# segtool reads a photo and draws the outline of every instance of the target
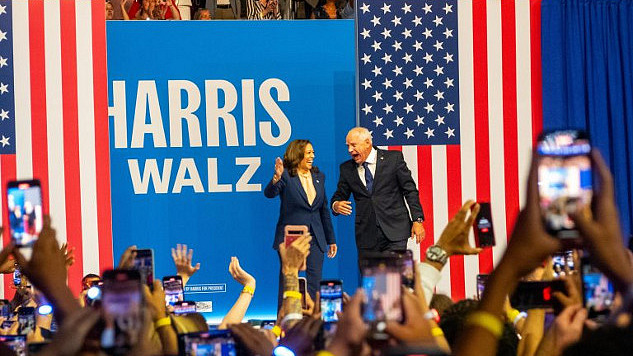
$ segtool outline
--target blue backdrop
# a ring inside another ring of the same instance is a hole
[[[155,249],[156,278],[175,273],[169,249],[182,242],[195,249],[194,262],[201,262],[202,268],[188,283],[204,293],[188,293],[187,299],[213,302],[213,312],[206,316],[217,321],[231,306],[242,288],[228,274],[229,256],[238,256],[243,267],[257,278],[257,292],[247,316],[251,318],[275,318],[278,258],[271,246],[279,207],[278,199],[265,199],[262,190],[272,176],[275,157],[282,155],[289,140],[304,138],[312,140],[316,153],[315,163],[327,175],[326,188],[329,197],[335,191],[339,164],[346,159],[345,134],[354,124],[354,21],[282,22],[223,21],[197,22],[120,22],[107,24],[113,231],[114,255],[119,256],[128,245]],[[340,255],[324,264],[324,278],[342,278],[348,292],[357,286],[356,252],[353,235],[353,217],[333,218]]]
[[[633,131],[633,2],[617,0],[554,0],[542,2],[543,113],[544,128],[549,129],[567,127],[580,128],[588,131],[593,145],[600,149],[614,176],[615,195],[619,210],[621,223],[625,239],[633,232]]]

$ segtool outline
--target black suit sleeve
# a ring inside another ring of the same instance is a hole
[[[349,200],[351,193],[351,189],[349,184],[345,176],[344,169],[344,164],[340,165],[339,179],[336,191],[331,199],[331,205],[337,201],[345,201]],[[332,212],[335,216],[340,214],[337,214],[332,208]]]
[[[324,200],[322,205],[320,209],[321,220],[323,227],[324,232],[326,241],[328,245],[335,244],[336,242],[332,223],[330,213],[330,208],[328,202],[327,196],[325,190],[325,175],[321,173],[321,178],[323,183],[324,191]]]
[[[418,190],[404,159],[402,153],[398,151],[393,151],[397,153],[396,174],[399,186],[408,205],[411,213],[411,216],[414,221],[420,218],[424,219],[424,215],[422,207],[420,203],[419,194]]]

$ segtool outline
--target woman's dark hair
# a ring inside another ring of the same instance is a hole
[[[300,163],[304,158],[305,150],[306,146],[311,143],[309,140],[299,139],[291,142],[287,147],[284,155],[283,162],[284,167],[288,172],[293,177],[297,175],[297,169]],[[318,172],[318,168],[313,165],[311,172],[315,173]]]

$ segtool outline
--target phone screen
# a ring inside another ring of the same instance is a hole
[[[338,321],[337,312],[342,312],[343,298],[342,281],[322,281],[320,285],[320,299],[322,319],[325,322],[334,322]]]
[[[36,240],[43,227],[43,219],[42,196],[40,184],[36,179],[29,181],[16,181],[8,183],[7,194],[7,203],[9,224],[12,238],[17,246],[30,248]]]
[[[18,310],[18,317],[19,329],[18,333],[21,335],[26,335],[35,330],[35,309],[32,307],[23,307]]]
[[[363,316],[364,320],[368,322],[393,321],[401,321],[403,317],[401,302],[401,271],[396,259],[391,260],[373,261],[368,265],[364,266],[362,270],[362,286],[365,292],[366,301],[364,305]]]
[[[22,282],[22,276],[21,272],[19,268],[17,268],[14,270],[13,277],[13,283],[15,287],[21,286]]]
[[[189,301],[179,301],[174,304],[174,314],[188,314],[195,313],[196,311],[196,306],[195,302]]]
[[[485,289],[486,283],[489,277],[489,274],[478,274],[477,277],[477,296],[480,301],[482,297]]]
[[[595,318],[602,315],[608,315],[612,309],[615,296],[615,288],[609,279],[590,263],[583,263],[582,268],[583,299],[585,306],[588,310],[590,318]]]
[[[288,246],[292,244],[295,240],[304,235],[308,233],[308,227],[304,225],[287,225],[285,228],[284,233],[285,231],[284,239],[285,245]]]
[[[555,278],[559,278],[566,275],[567,271],[571,272],[575,270],[573,250],[569,250],[561,253],[557,253],[552,256],[552,260],[553,274]]]
[[[139,272],[134,270],[111,270],[104,273],[104,280],[102,293],[102,303],[103,317],[106,325],[101,338],[103,348],[113,350],[114,353],[121,353],[129,350],[140,341],[142,327],[143,323],[143,299],[141,291],[141,284]]]
[[[577,238],[578,234],[573,221],[570,216],[578,207],[590,205],[592,197],[592,172],[590,156],[591,148],[587,135],[580,131],[569,130],[565,131],[558,131],[544,134],[540,137],[537,150],[540,155],[538,170],[538,180],[540,207],[547,231],[560,238]]]
[[[490,203],[484,202],[479,202],[480,210],[474,222],[475,242],[477,247],[490,247],[495,246],[496,242],[495,241],[494,230],[493,226],[491,208]]]
[[[134,261],[134,268],[139,271],[141,277],[141,281],[150,287],[153,286],[154,276],[154,269],[153,250],[149,249],[141,249],[135,251],[136,255]]]
[[[553,280],[549,281],[533,281],[527,282],[523,281],[518,283],[517,287],[511,297],[510,302],[513,307],[519,310],[537,309],[550,309],[555,306],[556,300],[553,295],[554,292],[561,292],[565,293],[566,289],[563,280]]]
[[[299,292],[301,293],[302,297],[302,308],[305,309],[307,308],[307,300],[306,296],[307,290],[307,282],[306,278],[302,277],[298,277],[299,287]]]
[[[163,287],[165,294],[166,305],[173,305],[177,302],[184,300],[184,292],[182,280],[181,276],[171,276],[163,278]]]
[[[415,264],[413,258],[413,254],[411,250],[407,250],[402,254],[400,255],[401,263],[402,285],[408,288],[413,289],[415,288]]]
[[[210,332],[186,334],[180,335],[181,350],[184,350],[184,355],[188,356],[199,355],[228,356],[236,356],[237,354],[236,344],[234,338],[229,330],[223,330]]]
[[[10,349],[18,356],[27,356],[27,350],[26,335],[0,335],[0,341]]]

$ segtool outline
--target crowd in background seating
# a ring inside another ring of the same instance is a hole
[[[246,19],[251,20],[274,19],[349,19],[354,18],[354,0],[207,0],[107,0],[105,4],[106,10],[106,20],[233,20]]]

